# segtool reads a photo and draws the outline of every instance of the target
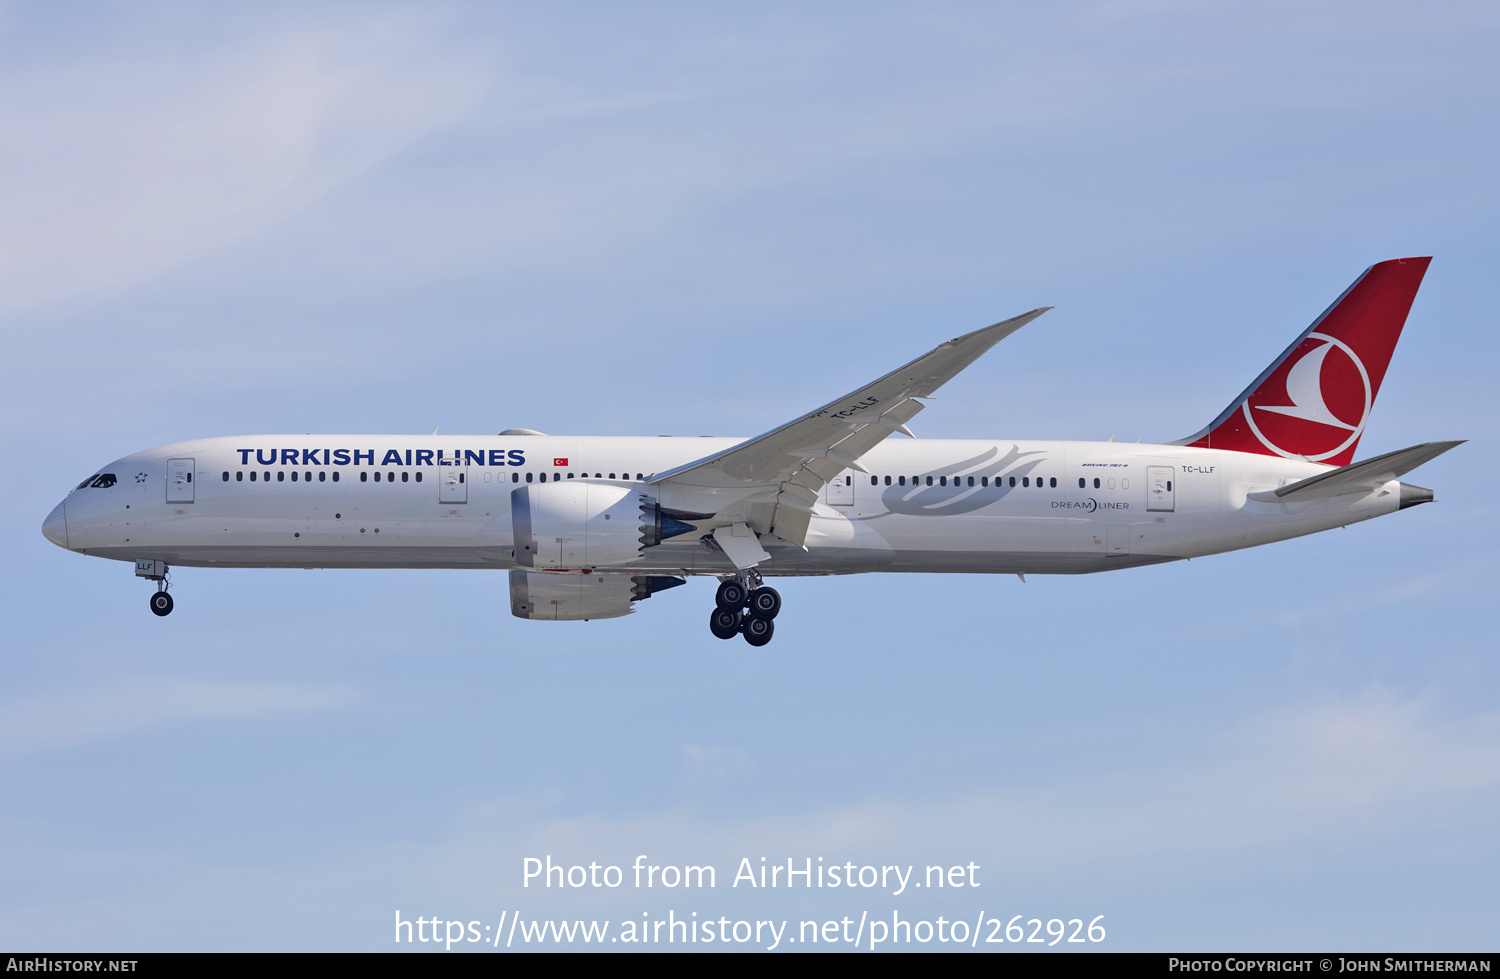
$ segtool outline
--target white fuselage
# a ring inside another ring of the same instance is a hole
[[[540,480],[588,479],[634,487],[690,522],[703,507],[701,499],[673,499],[683,491],[651,485],[650,477],[739,444],[742,439],[661,437],[435,436],[429,437],[307,435],[214,438],[178,443],[124,457],[99,471],[116,477],[112,486],[75,489],[48,521],[48,536],[74,551],[117,560],[159,560],[175,566],[288,567],[515,568],[511,491]],[[1328,466],[1260,455],[1168,445],[890,438],[859,460],[868,473],[847,470],[821,491],[804,548],[762,540],[772,558],[758,568],[765,576],[869,572],[1085,573],[1200,556],[1300,536],[1392,512],[1400,507],[1400,482],[1307,503],[1256,502],[1248,497],[1327,470]],[[688,533],[651,548],[619,571],[686,574],[728,574],[735,570],[719,550]],[[734,502],[718,492],[715,509]]]

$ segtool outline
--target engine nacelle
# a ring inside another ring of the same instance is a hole
[[[523,486],[512,491],[512,523],[517,564],[534,569],[585,569],[622,566],[639,560],[650,536],[660,537],[658,509],[655,502],[634,489],[617,485],[576,479],[567,481]]]

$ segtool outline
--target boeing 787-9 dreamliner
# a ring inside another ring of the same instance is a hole
[[[1430,502],[1434,493],[1398,478],[1460,442],[1431,442],[1357,461],[1353,459],[1429,258],[1384,261],[1368,269],[1215,419],[1191,437],[1167,444],[916,438],[908,427],[930,396],[994,345],[1047,311],[1045,306],[952,340],[845,396],[755,438],[551,436],[520,428],[493,436],[269,435],[208,438],[170,444],[118,458],[79,483],[45,520],[42,533],[57,545],[82,554],[134,563],[136,575],[157,583],[149,607],[163,617],[174,608],[167,577],[171,567],[464,568],[507,570],[512,613],[528,619],[581,620],[625,616],[640,601],[701,574],[720,581],[709,623],[713,636],[763,645],[771,639],[782,599],[764,580],[776,576],[866,573],[1082,574],[1192,558],[1310,534]]]

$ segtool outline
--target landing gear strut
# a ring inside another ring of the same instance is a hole
[[[722,581],[716,593],[716,607],[710,616],[710,630],[715,637],[728,640],[739,634],[752,646],[759,647],[768,644],[774,635],[774,620],[782,606],[781,596],[775,589],[763,585],[761,576],[752,569],[746,569],[733,578]]]

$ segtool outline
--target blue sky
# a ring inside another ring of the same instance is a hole
[[[621,919],[671,910],[737,917],[1105,917],[1112,949],[1468,949],[1493,947],[1500,862],[1500,675],[1493,636],[1493,391],[1500,15],[1488,4],[1161,3],[777,5],[260,4],[229,11],[189,4],[0,4],[0,321],[7,562],[0,698],[0,944],[13,949],[391,949],[393,913],[490,922],[502,913]],[[1058,307],[962,374],[920,418],[924,437],[1174,440],[1202,427],[1368,264],[1405,255],[1434,255],[1360,455],[1436,439],[1472,440],[1414,475],[1440,502],[1342,531],[1177,565],[1087,577],[881,576],[789,581],[775,642],[760,651],[707,636],[707,582],[658,595],[621,621],[550,625],[511,618],[503,575],[476,572],[180,571],[177,612],[158,621],[128,567],[62,552],[40,537],[41,519],[72,484],[112,457],[185,437],[268,432],[487,432],[518,425],[561,434],[748,435],[768,429],[961,333],[1043,304]],[[708,863],[727,876],[742,857],[884,864],[979,863],[981,889],[903,895],[810,893],[540,892],[520,887],[524,856],[571,863]]]

